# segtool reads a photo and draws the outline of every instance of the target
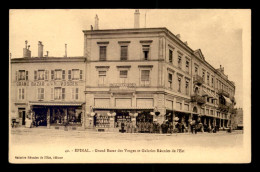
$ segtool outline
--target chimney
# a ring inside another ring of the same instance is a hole
[[[185,41],[184,44],[188,45],[187,41]]]
[[[67,44],[65,44],[65,56],[63,57],[67,57]]]
[[[180,34],[178,34],[175,36],[179,39],[181,39],[181,38]]]
[[[30,46],[29,44],[27,49],[27,45],[28,41],[26,39],[25,44],[25,48],[23,48],[23,57],[26,58],[30,58],[31,56],[31,51],[29,50]]]
[[[45,57],[49,57],[48,56],[49,51],[46,51],[46,53]]]
[[[139,28],[140,27],[140,23],[139,18],[140,20],[140,14],[138,8],[136,11],[135,9],[134,18],[134,28]]]
[[[99,19],[97,15],[95,17],[95,23],[94,30],[99,30]]]
[[[91,32],[93,30],[93,26],[91,24]]]
[[[43,45],[41,41],[38,41],[38,57],[43,57]]]

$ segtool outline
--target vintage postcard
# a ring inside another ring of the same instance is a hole
[[[9,15],[9,162],[14,164],[33,163],[251,163],[251,65],[251,9],[245,9],[10,9]]]

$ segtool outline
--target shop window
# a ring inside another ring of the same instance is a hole
[[[169,50],[169,62],[172,63],[173,61],[173,51],[171,50]]]
[[[141,85],[144,86],[150,85],[150,70],[141,70]]]
[[[106,71],[99,71],[98,75],[99,73],[99,79],[98,84],[101,85],[105,85],[106,77]]]
[[[72,69],[72,80],[79,80],[80,77],[80,73],[79,69]]]
[[[44,99],[44,88],[38,88],[38,99],[40,100]]]
[[[168,73],[168,86],[171,90],[172,88],[172,74],[170,73]]]
[[[79,88],[72,88],[72,99],[74,100],[78,100],[79,96]]]
[[[25,98],[25,89],[23,88],[19,88],[18,91],[18,99],[20,100],[24,100]]]
[[[121,54],[120,59],[123,60],[127,60],[128,56],[128,46],[121,46]]]
[[[100,46],[100,61],[106,61],[106,55],[107,47],[105,46]]]

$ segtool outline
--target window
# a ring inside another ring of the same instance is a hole
[[[78,100],[79,96],[78,92],[79,94],[79,88],[72,88],[72,99],[74,100]]]
[[[205,71],[203,71],[202,74],[203,81],[205,82]]]
[[[150,45],[143,45],[143,54],[144,60],[148,60],[149,59],[149,55]]]
[[[150,70],[141,70],[141,85],[145,86],[150,84]]]
[[[128,71],[126,70],[121,70],[120,73],[120,77],[119,75],[121,83],[126,83],[127,81],[127,77]]]
[[[173,51],[171,50],[169,50],[169,62],[172,63],[173,61]]]
[[[65,88],[57,87],[55,87],[54,90],[54,98],[55,100],[59,100],[63,99],[64,101],[65,97]]]
[[[28,71],[23,70],[19,70],[18,73],[18,80],[26,80],[26,71],[27,73],[27,81],[28,79]]]
[[[62,70],[62,80],[65,80],[65,70]]]
[[[182,57],[180,56],[178,56],[178,67],[181,68],[182,68]]]
[[[186,91],[185,90],[186,95],[189,95],[189,81],[186,81],[185,89]]]
[[[195,66],[195,74],[198,75],[198,68],[199,67]]]
[[[38,78],[37,76],[38,80],[44,80],[45,71],[43,70],[38,70]]]
[[[72,80],[79,80],[80,74],[80,73],[79,69],[73,69],[72,72]]]
[[[207,102],[211,101],[210,100],[209,96],[208,98],[207,96]]]
[[[108,47],[104,46],[100,46],[100,61],[106,61],[106,48]]]
[[[212,87],[214,87],[214,80],[213,76],[211,81]]]
[[[210,115],[212,115],[213,117],[214,112],[213,114],[213,110],[210,110]]]
[[[206,109],[206,114],[209,115],[209,109]]]
[[[209,86],[209,77],[210,77],[208,73],[207,75],[207,83]]]
[[[38,88],[38,98],[39,100],[44,99],[44,88]]]
[[[18,99],[20,100],[24,100],[25,98],[25,89],[23,88],[19,88],[18,91]]]
[[[172,89],[172,74],[170,72],[168,75],[168,82],[169,86],[168,87]]]
[[[214,99],[211,99],[211,103],[214,104]]]
[[[127,60],[128,50],[128,46],[121,46],[121,58],[119,59],[123,60]]]
[[[106,73],[106,71],[99,71],[99,83],[97,84],[102,85],[106,84],[105,83]]]
[[[178,92],[181,92],[181,78],[179,76],[178,81]]]
[[[190,73],[189,72],[189,61],[186,61],[186,72]]]
[[[60,69],[56,69],[54,75],[55,73],[54,77],[56,77],[53,79],[57,80],[61,80],[62,78],[62,70]]]

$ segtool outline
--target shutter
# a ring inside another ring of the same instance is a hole
[[[16,71],[15,78],[16,81],[18,81],[18,71]]]
[[[54,88],[51,88],[51,100],[55,99],[54,98]]]
[[[28,71],[26,71],[26,80],[28,80]]]
[[[72,98],[74,101],[74,88],[72,88]]]
[[[51,80],[54,80],[54,70],[51,70]]]
[[[62,98],[64,101],[65,97],[65,88],[62,88]]]
[[[84,71],[80,70],[80,80],[84,79],[83,78],[83,72]]]
[[[34,80],[37,80],[37,71],[35,69],[34,74]]]
[[[71,80],[71,70],[68,70],[68,80]]]
[[[65,80],[65,70],[62,70],[62,80]]]
[[[80,88],[76,88],[76,89],[75,93],[76,91],[75,98],[76,99],[78,99],[78,89]]]
[[[48,70],[45,70],[45,80],[48,80]]]

